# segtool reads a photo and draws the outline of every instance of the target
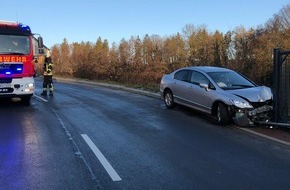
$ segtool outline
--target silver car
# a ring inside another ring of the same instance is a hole
[[[179,69],[167,75],[163,75],[160,85],[160,94],[167,108],[174,108],[175,103],[183,105],[208,114],[212,115],[218,125],[225,125],[232,121],[237,125],[242,126],[247,126],[252,125],[259,121],[267,121],[271,119],[273,109],[272,104],[273,95],[270,88],[265,86],[259,86],[244,76],[232,70],[218,67],[202,66],[197,66],[195,67],[187,67]]]

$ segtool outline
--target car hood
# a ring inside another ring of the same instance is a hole
[[[247,100],[247,101],[254,102],[262,102],[266,101],[270,99],[272,99],[272,93],[270,88],[265,86],[258,86],[260,87],[246,88],[245,89],[229,90],[228,92],[232,93],[232,94]]]

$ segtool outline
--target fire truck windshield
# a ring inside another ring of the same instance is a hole
[[[0,33],[0,54],[13,55],[26,55],[30,53],[30,45],[29,36],[10,35],[1,35]]]

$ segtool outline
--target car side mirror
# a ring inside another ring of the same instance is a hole
[[[42,37],[38,37],[38,46],[39,48],[43,48],[44,46],[43,42],[43,38]]]
[[[205,83],[200,83],[199,85],[200,87],[205,89],[207,92],[209,89],[209,85]]]

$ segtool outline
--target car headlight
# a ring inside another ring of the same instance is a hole
[[[34,90],[34,83],[29,83],[25,85],[25,87],[24,91],[27,92],[33,92]]]
[[[235,106],[239,108],[253,108],[253,107],[249,102],[245,101],[231,100],[229,101]]]
[[[33,88],[34,86],[34,84],[33,83],[29,83],[25,85],[25,88]]]

